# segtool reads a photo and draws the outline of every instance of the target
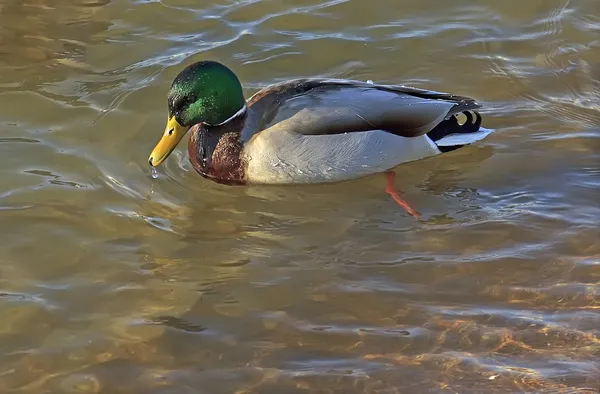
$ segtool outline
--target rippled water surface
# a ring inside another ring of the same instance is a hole
[[[413,393],[597,392],[600,388],[600,4],[597,0],[458,1],[426,0],[206,0],[2,0],[0,8],[0,393]],[[386,194],[383,176],[324,186],[280,187],[225,187],[202,179],[190,169],[183,143],[153,180],[145,160],[165,127],[167,88],[182,67],[201,58],[225,62],[239,75],[248,96],[271,82],[302,76],[325,76],[399,83],[475,97],[483,105],[484,125],[498,131],[473,147],[398,167],[397,185],[423,216],[415,221]]]

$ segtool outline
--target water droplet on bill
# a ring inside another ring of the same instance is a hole
[[[158,172],[155,167],[151,167],[151,175],[153,179],[158,179]]]

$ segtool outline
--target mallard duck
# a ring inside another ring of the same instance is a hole
[[[418,160],[455,149],[486,137],[492,131],[481,128],[482,117],[476,110],[481,106],[472,98],[397,85],[385,85],[362,81],[320,78],[295,79],[271,85],[259,91],[246,102],[239,79],[231,69],[216,61],[199,61],[184,68],[175,78],[168,93],[168,121],[162,137],[149,156],[149,165],[156,167],[167,158],[187,132],[191,131],[188,145],[189,159],[193,167],[201,176],[223,184],[299,184],[343,181],[383,172],[388,174],[388,192],[398,201],[390,183],[393,179],[390,170],[402,163]],[[460,114],[466,115],[466,121],[461,125],[456,117]]]

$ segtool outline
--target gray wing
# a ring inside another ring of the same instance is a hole
[[[278,121],[278,125],[287,130],[306,135],[321,135],[374,130],[384,130],[403,137],[415,137],[428,133],[444,120],[454,115],[481,107],[472,98],[396,85],[379,85],[356,81],[328,79],[301,79],[270,86],[251,98],[249,103],[255,114],[260,113],[260,119],[255,117],[254,121],[263,124],[262,128],[274,120]],[[299,101],[289,115],[278,116],[283,112],[281,108],[295,101]]]

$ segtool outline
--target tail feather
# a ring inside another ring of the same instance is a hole
[[[453,115],[441,122],[433,129],[426,134],[438,147],[443,152],[451,151],[480,140],[486,137],[495,130],[489,129],[481,128],[482,119],[481,115],[476,111],[464,111],[463,113],[467,118],[464,124],[459,124],[456,115]]]

